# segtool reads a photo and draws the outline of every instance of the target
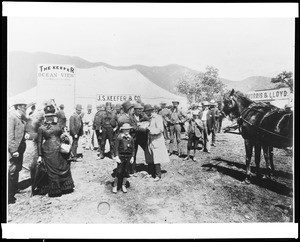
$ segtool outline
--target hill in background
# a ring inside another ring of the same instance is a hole
[[[142,65],[120,66],[113,66],[103,62],[90,62],[79,57],[54,54],[43,52],[38,52],[32,53],[20,51],[9,52],[8,67],[8,83],[9,97],[25,91],[37,85],[37,80],[36,76],[38,64],[66,64],[73,65],[77,68],[91,68],[99,66],[104,66],[108,68],[119,70],[124,70],[135,69],[155,84],[173,93],[177,94],[176,87],[176,82],[188,72],[192,72],[196,73],[197,71],[191,69],[180,65],[174,64],[163,66],[153,66],[151,67]],[[253,91],[255,90],[272,88],[276,86],[271,82],[271,78],[260,76],[253,76],[240,81],[233,81],[221,78],[221,81],[225,84],[227,89],[234,88],[243,92]]]

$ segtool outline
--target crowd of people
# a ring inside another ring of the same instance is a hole
[[[53,103],[45,103],[42,114],[34,116],[37,110],[32,107],[30,114],[26,115],[27,104],[23,102],[14,103],[14,110],[9,114],[8,129],[8,148],[9,156],[8,183],[8,203],[16,202],[15,194],[18,190],[18,179],[23,163],[23,157],[26,147],[26,140],[30,139],[35,142],[38,156],[36,162],[32,162],[31,173],[35,178],[38,171],[45,170],[45,175],[35,183],[33,194],[47,194],[51,196],[59,196],[73,191],[74,187],[70,166],[70,162],[78,162],[83,158],[78,153],[79,140],[84,139],[85,149],[98,150],[98,159],[103,159],[106,155],[105,148],[108,141],[110,151],[108,153],[109,158],[117,163],[112,175],[114,179],[112,192],[116,193],[119,182],[123,193],[127,192],[126,186],[127,178],[137,175],[137,164],[136,159],[138,147],[143,150],[148,168],[148,173],[157,181],[161,179],[161,165],[169,161],[171,155],[183,156],[182,135],[184,131],[187,141],[187,156],[183,159],[196,161],[195,156],[196,150],[201,149],[205,152],[210,152],[210,148],[215,146],[216,133],[221,131],[222,120],[225,116],[217,102],[213,100],[192,105],[184,113],[179,107],[179,101],[174,101],[169,106],[164,102],[154,106],[140,102],[134,104],[129,101],[115,105],[109,102],[97,105],[95,114],[91,104],[87,105],[87,111],[83,112],[83,105],[77,104],[74,112],[68,120],[63,110],[65,105],[61,104],[58,109]],[[32,122],[34,117],[37,122]],[[31,130],[36,130],[37,135]]]

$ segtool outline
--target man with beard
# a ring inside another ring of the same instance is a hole
[[[26,103],[22,101],[14,102],[14,110],[9,114],[8,123],[8,149],[9,155],[8,178],[8,204],[15,203],[16,200],[15,195],[18,189],[18,185],[19,173],[22,169],[23,161],[23,155],[26,149],[26,141],[31,136],[25,132],[27,119],[26,118]]]

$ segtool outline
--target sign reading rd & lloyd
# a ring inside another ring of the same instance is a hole
[[[121,103],[127,101],[138,101],[141,97],[140,95],[124,94],[98,94],[96,98],[97,98],[97,102],[104,102]]]
[[[255,101],[255,100],[260,101],[268,100],[268,101],[272,100],[276,100],[289,99],[290,97],[290,89],[288,88],[281,88],[279,89],[262,90],[258,91],[248,92],[246,95],[248,98]]]

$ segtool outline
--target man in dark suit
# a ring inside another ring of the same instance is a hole
[[[78,143],[79,137],[83,135],[83,124],[81,112],[82,112],[82,106],[81,104],[77,104],[75,109],[76,109],[75,113],[70,117],[70,135],[72,136],[73,140],[71,149],[72,157],[74,161],[77,161],[77,153]]]
[[[29,139],[29,134],[25,132],[26,130],[26,103],[22,101],[18,101],[13,104],[15,110],[9,113],[8,124],[8,150],[9,154],[8,177],[8,203],[15,203],[16,200],[15,195],[18,189],[18,185],[19,173],[22,169],[23,161],[23,155],[25,151],[26,147],[26,140]]]

